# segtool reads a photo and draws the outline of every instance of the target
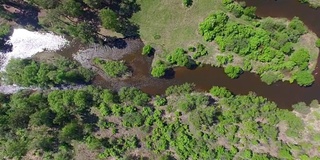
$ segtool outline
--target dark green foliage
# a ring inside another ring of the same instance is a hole
[[[8,35],[10,32],[10,25],[6,24],[0,24],[0,39],[1,39],[6,36],[8,36]]]
[[[59,139],[64,142],[70,142],[72,140],[80,140],[78,139],[82,138],[82,127],[78,124],[73,122],[68,124],[63,127],[59,134]]]
[[[83,11],[81,3],[77,2],[79,1],[73,0],[63,0],[63,5],[61,5],[59,6],[63,13],[67,15],[69,15],[73,17],[78,17],[82,15],[83,15],[84,11]]]
[[[300,71],[294,74],[295,81],[296,80],[298,84],[298,85],[303,86],[308,86],[312,85],[315,79],[311,72],[309,71]]]
[[[34,3],[42,8],[46,9],[50,9],[55,8],[58,4],[58,2],[54,0],[31,0],[30,2]]]
[[[191,112],[191,114],[189,116],[189,121],[193,124],[196,129],[201,129],[201,126],[212,126],[215,121],[216,117],[216,109],[213,107],[206,107],[208,108],[201,109],[197,109]]]
[[[175,85],[171,86],[166,89],[165,94],[168,96],[172,94],[182,95],[184,94],[191,93],[193,91],[194,85],[194,84],[189,83],[185,83],[181,85]]]
[[[138,89],[133,87],[125,87],[121,88],[118,94],[119,94],[120,100],[121,102],[125,102],[127,103],[129,102],[135,104],[133,105],[141,106],[146,105],[149,100],[150,100],[149,96],[145,93],[144,93]]]
[[[142,54],[143,55],[150,55],[152,53],[153,49],[151,46],[152,45],[146,45],[143,47]]]
[[[110,9],[102,9],[101,11],[100,9],[99,18],[101,19],[102,25],[104,28],[112,30],[118,30],[116,29],[120,26],[119,25],[118,17],[115,12]]]
[[[155,96],[154,104],[157,106],[163,106],[167,104],[167,99],[165,97],[157,96],[159,95]]]
[[[94,35],[91,34],[94,33],[94,27],[93,25],[86,22],[82,22],[75,25],[71,25],[66,28],[70,35],[81,40],[81,42],[85,43],[94,42]]]
[[[13,83],[18,84],[22,86],[39,86],[43,87],[48,86],[52,86],[62,84],[85,83],[90,81],[93,76],[92,72],[80,66],[74,62],[63,58],[56,60],[52,64],[48,64],[43,62],[37,62],[33,60],[27,59],[14,59],[10,60],[10,61],[6,67],[6,72],[4,75],[5,80],[9,83]]]
[[[103,145],[101,140],[93,136],[89,136],[85,138],[86,145],[92,150],[98,149],[102,148]]]
[[[197,47],[195,55],[194,53],[192,57],[194,59],[198,59],[200,57],[204,56],[208,54],[208,52],[203,44],[198,44]]]
[[[28,150],[27,149],[27,144],[28,142],[22,139],[23,140],[10,140],[8,141],[4,144],[5,148],[4,152],[6,156],[8,156],[10,158],[16,158],[21,159],[22,156],[25,155]]]
[[[137,148],[138,146],[139,141],[136,137],[132,136],[132,137],[121,138],[111,139],[108,141],[108,144],[106,148],[103,153],[99,154],[99,158],[101,159],[105,159],[109,157],[119,158],[124,156],[124,154],[127,150]]]
[[[123,122],[122,122],[124,126],[129,127],[140,127],[144,122],[144,117],[139,113],[135,112],[133,113],[128,113],[123,116]]]
[[[237,66],[233,66],[229,65],[224,69],[224,71],[229,77],[233,79],[238,78],[241,73],[243,72],[241,68]]]
[[[128,68],[125,64],[124,62],[120,61],[113,61],[111,60],[107,61],[97,58],[95,58],[94,61],[94,63],[100,67],[107,75],[113,78],[117,77],[121,77],[123,75],[128,72]]]
[[[87,5],[92,8],[99,8],[103,5],[101,5],[103,1],[104,0],[83,0],[83,2]]]
[[[186,53],[182,48],[177,48],[175,51],[167,55],[166,60],[170,63],[175,65],[180,66],[190,67],[189,57]]]
[[[310,109],[309,106],[307,106],[305,102],[299,102],[299,103],[292,105],[292,108],[296,111],[302,114],[306,114],[310,113]]]
[[[194,0],[183,0],[183,5],[187,7],[190,7],[192,5],[193,1]]]

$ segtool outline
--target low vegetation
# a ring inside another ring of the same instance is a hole
[[[22,86],[32,86],[43,87],[58,86],[64,84],[82,84],[90,82],[94,76],[93,72],[87,69],[80,66],[75,62],[69,60],[65,58],[58,58],[51,63],[41,62],[29,59],[11,59],[6,67],[6,72],[2,72],[2,77],[6,83],[11,84],[16,84]]]
[[[120,77],[128,73],[128,68],[123,61],[104,60],[103,60],[99,58],[95,58],[93,61],[95,62],[93,63],[103,70],[106,75],[112,78]]]
[[[162,2],[166,11],[161,8],[155,8],[147,2],[137,1],[145,12],[136,14],[132,19],[141,26],[141,36],[146,43],[151,43],[157,45],[160,50],[156,51],[155,59],[153,65],[156,70],[165,66],[169,68],[177,66],[184,66],[189,67],[196,64],[204,63],[225,68],[225,72],[232,78],[237,78],[244,71],[249,71],[260,75],[262,81],[271,84],[280,80],[285,81],[296,82],[302,86],[308,86],[313,84],[314,79],[311,73],[314,70],[319,50],[316,47],[316,36],[310,33],[302,22],[296,17],[289,21],[284,19],[264,18],[260,19],[255,16],[255,7],[247,7],[241,3],[234,2],[233,0],[224,0],[221,2],[200,2],[195,1],[192,7],[186,11],[171,3]],[[215,10],[210,15],[210,12],[203,13],[198,11],[207,10],[203,4],[211,4],[215,4],[211,10]],[[185,24],[180,16],[186,14],[196,20]],[[145,19],[159,19],[158,23],[149,24]],[[166,38],[154,39],[152,35],[156,34]],[[156,14],[160,12],[163,13],[173,13],[170,16]],[[163,26],[160,31],[155,25]],[[170,31],[162,28],[175,28]],[[306,78],[301,78],[301,74],[307,75]],[[306,44],[306,39],[310,39],[310,43]],[[152,26],[153,30],[148,30]],[[179,12],[183,10],[184,14]],[[157,67],[160,63],[161,67]]]
[[[192,83],[178,86],[172,86],[167,89],[165,96],[156,96],[152,98],[135,88],[123,88],[116,92],[91,86],[76,90],[37,91],[35,92],[23,91],[10,95],[0,95],[0,136],[0,155],[5,158],[30,159],[31,154],[33,158],[46,159],[72,159],[80,154],[82,158],[104,159],[111,158],[147,158],[152,159],[170,157],[174,159],[278,159],[299,159],[303,157],[309,159],[315,159],[320,157],[319,152],[313,149],[320,147],[319,138],[320,133],[316,128],[310,127],[318,123],[309,123],[309,120],[314,119],[318,122],[319,116],[317,111],[319,107],[318,102],[314,101],[310,104],[311,108],[304,103],[295,104],[295,112],[278,109],[275,103],[251,93],[247,95],[234,95],[225,88],[219,87],[213,87],[209,93],[194,92]],[[77,146],[82,146],[80,150],[76,150]],[[310,142],[309,137],[315,139]]]

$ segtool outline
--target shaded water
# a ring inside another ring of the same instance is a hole
[[[129,64],[133,71],[133,75],[131,78],[119,81],[115,84],[106,81],[102,78],[98,76],[94,81],[94,84],[117,89],[122,86],[135,86],[150,94],[163,94],[166,88],[171,85],[182,84],[186,82],[193,83],[196,85],[196,89],[202,91],[208,91],[213,85],[226,87],[235,94],[247,94],[251,91],[256,93],[258,95],[263,96],[277,103],[280,108],[286,108],[290,109],[292,104],[302,101],[309,103],[314,99],[320,100],[320,74],[315,75],[316,77],[316,82],[310,87],[300,87],[295,83],[291,84],[287,82],[278,82],[272,85],[268,85],[260,81],[260,76],[246,72],[237,79],[231,79],[224,73],[222,68],[217,68],[206,65],[203,67],[199,67],[193,70],[191,70],[184,68],[175,68],[173,76],[166,79],[153,78],[150,73],[152,57],[146,57],[141,55],[141,52],[136,52],[128,55],[123,58]],[[296,0],[280,0],[276,1],[272,0],[246,0],[247,5],[257,7],[257,15],[263,17],[263,16],[284,17],[291,19],[292,17],[297,16],[312,30],[319,36],[320,34],[320,21],[316,21],[320,15],[320,11],[301,4]],[[74,50],[66,49],[60,53],[62,54],[68,51],[68,53],[76,51]],[[319,62],[315,72],[315,73],[319,72]],[[79,46],[75,45],[76,49]]]

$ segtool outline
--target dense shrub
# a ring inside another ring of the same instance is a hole
[[[100,67],[107,75],[113,78],[117,77],[121,77],[123,75],[128,72],[128,68],[125,64],[124,62],[120,61],[114,61],[110,60],[108,61],[102,60],[98,58],[96,58],[95,60],[94,58],[94,63]]]

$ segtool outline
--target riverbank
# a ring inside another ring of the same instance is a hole
[[[193,5],[189,8],[184,7],[181,2],[176,1],[172,3],[164,0],[155,4],[151,4],[145,1],[137,1],[141,6],[142,10],[134,15],[132,19],[140,26],[141,33],[141,37],[145,44],[149,44],[155,48],[155,57],[153,62],[153,66],[157,66],[155,62],[162,61],[166,63],[168,54],[172,53],[177,48],[182,48],[188,52],[190,58],[195,54],[188,51],[189,47],[195,47],[199,44],[203,44],[208,52],[208,54],[193,60],[197,63],[207,64],[219,67],[238,66],[244,70],[263,76],[263,73],[271,74],[275,75],[273,80],[269,80],[268,84],[273,83],[278,80],[293,82],[296,78],[296,74],[301,70],[296,68],[284,69],[285,64],[278,61],[289,61],[290,55],[283,54],[284,60],[278,57],[279,55],[275,57],[277,60],[266,60],[260,57],[256,57],[257,60],[249,60],[253,57],[268,51],[263,49],[254,55],[246,56],[240,56],[234,52],[230,51],[222,51],[218,44],[214,41],[210,42],[205,41],[199,32],[199,25],[203,20],[214,12],[220,11],[225,12],[233,23],[237,23],[247,27],[254,27],[268,20],[272,23],[289,26],[290,21],[285,18],[259,18],[253,19],[243,16],[238,18],[228,11],[220,1],[205,1],[207,2],[194,1]],[[301,49],[306,49],[310,57],[308,60],[308,74],[312,73],[316,67],[319,50],[315,45],[315,41],[318,39],[317,35],[310,30],[307,30],[307,32],[299,37],[296,43],[293,44],[293,50],[297,51]],[[220,57],[232,56],[232,61],[222,64],[218,61]],[[268,53],[268,56],[274,56],[275,53]],[[270,52],[279,52],[280,48]],[[250,64],[251,68],[247,69],[245,66]],[[273,36],[272,32],[268,31],[269,36]],[[170,67],[174,67],[174,65],[166,64]],[[161,13],[168,13],[168,15],[164,14],[158,14]],[[276,36],[283,36],[282,33]],[[209,4],[216,4],[214,5],[207,5]],[[157,21],[152,20],[157,19]]]

